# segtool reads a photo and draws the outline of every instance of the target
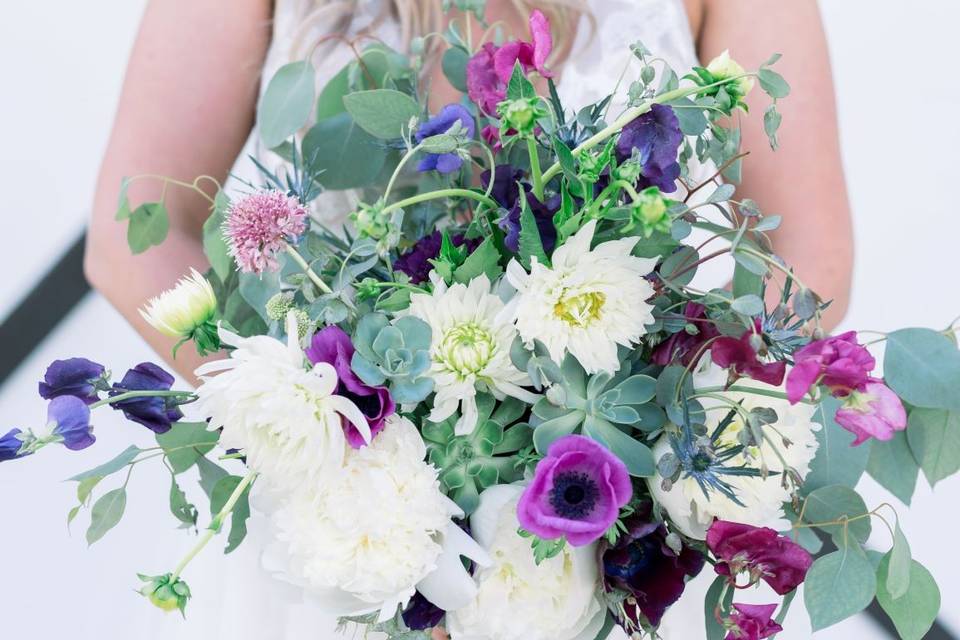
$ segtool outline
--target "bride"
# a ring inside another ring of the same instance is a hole
[[[457,10],[445,15],[439,0],[156,0],[149,2],[129,64],[114,127],[99,176],[84,266],[89,279],[162,356],[170,354],[173,341],[150,329],[136,311],[146,300],[172,285],[190,267],[206,269],[200,233],[208,212],[207,202],[188,190],[172,190],[164,195],[170,214],[170,232],[165,244],[135,257],[128,252],[124,226],[112,219],[123,175],[159,174],[187,180],[206,174],[224,182],[236,161],[238,173],[248,173],[249,153],[269,166],[281,161],[257,146],[253,123],[261,83],[283,64],[312,54],[320,88],[354,55],[346,41],[364,33],[403,51],[416,38],[443,31],[448,20],[466,20]],[[827,49],[815,0],[774,3],[758,0],[486,0],[486,22],[499,23],[508,34],[525,37],[528,12],[539,7],[551,20],[555,42],[552,66],[564,104],[575,108],[603,99],[630,61],[629,44],[639,40],[681,74],[727,47],[747,67],[756,67],[774,51],[785,54],[777,67],[795,88],[783,105],[782,144],[789,152],[772,159],[759,108],[743,119],[742,147],[753,154],[738,190],[784,218],[775,236],[776,251],[827,299],[834,299],[824,318],[828,328],[842,319],[848,299],[852,253],[851,226],[838,144],[833,91]],[[212,556],[207,576],[191,579],[198,594],[188,623],[173,619],[152,622],[144,636],[221,637],[264,640],[336,637],[332,621],[304,605],[290,604],[264,574],[256,572],[256,531],[242,548],[248,557],[225,562]],[[427,38],[429,58],[422,81],[431,88],[431,110],[460,98],[438,65],[438,38]],[[349,193],[329,192],[315,200],[313,216],[329,225],[338,225],[353,206]],[[694,596],[695,609],[669,617],[663,636],[690,638],[702,633],[702,608]],[[161,187],[141,180],[129,188],[133,202],[158,199]],[[200,359],[185,349],[172,365],[189,380]],[[474,43],[481,39],[482,28],[472,19]]]

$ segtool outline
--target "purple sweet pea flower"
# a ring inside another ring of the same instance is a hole
[[[632,156],[634,150],[638,151],[640,164],[642,168],[638,184],[638,190],[656,185],[663,193],[673,193],[676,189],[676,182],[680,175],[680,168],[677,158],[678,150],[683,140],[678,118],[670,106],[653,104],[651,110],[639,116],[624,127],[617,142],[617,156],[621,162]]]
[[[752,583],[761,579],[768,583],[779,596],[787,594],[803,582],[812,563],[812,558],[806,550],[786,537],[767,527],[756,527],[746,524],[717,520],[711,525],[706,538],[707,546],[717,559],[714,568],[718,575],[728,576],[735,584],[736,576],[742,571],[748,571]]]
[[[440,113],[421,125],[417,130],[414,137],[417,144],[429,137],[446,133],[459,121],[462,126],[467,138],[473,139],[476,131],[476,126],[473,118],[468,110],[460,104],[449,104],[442,108]],[[463,160],[457,153],[449,153],[437,154],[427,153],[421,160],[418,166],[420,172],[435,170],[444,174],[452,173],[458,171],[462,165]]]
[[[311,363],[316,364],[322,362],[332,365],[336,371],[339,380],[337,393],[346,397],[356,404],[367,420],[373,437],[383,430],[387,418],[395,412],[395,404],[386,386],[374,387],[364,384],[349,366],[355,350],[350,337],[343,330],[336,326],[329,326],[314,334],[310,347],[305,352]],[[344,417],[340,417],[347,441],[353,448],[358,449],[365,445],[363,437],[353,424]]]
[[[54,360],[45,371],[44,380],[39,382],[39,393],[42,398],[49,400],[59,396],[74,396],[89,404],[98,400],[96,384],[104,375],[105,371],[104,366],[84,358],[77,357],[63,360]]]
[[[518,504],[518,520],[524,529],[544,539],[552,539],[565,536],[572,546],[586,545],[600,538],[618,518],[620,508],[631,499],[633,490],[628,471],[622,461],[600,444],[589,438],[577,435],[568,435],[557,440],[549,447],[548,454],[537,464],[533,481],[524,491]]]
[[[786,363],[781,361],[773,362],[763,362],[759,360],[758,355],[752,344],[755,336],[759,337],[761,330],[759,320],[755,325],[755,330],[748,329],[738,338],[724,336],[716,339],[711,346],[711,356],[714,363],[723,368],[729,368],[735,376],[745,376],[777,387],[782,384],[786,370]]]
[[[491,196],[503,209],[511,209],[518,200],[520,191],[519,182],[524,178],[524,172],[508,164],[495,165],[491,192]],[[488,185],[490,180],[490,169],[481,172],[481,185]]]
[[[52,433],[63,438],[63,445],[71,450],[81,450],[87,448],[95,442],[90,423],[90,409],[84,401],[74,396],[59,396],[50,401],[48,408],[47,423],[52,426]]]
[[[11,460],[22,457],[19,453],[23,443],[17,436],[23,432],[19,429],[15,428],[9,431],[0,438],[0,462]]]
[[[556,244],[557,232],[553,222],[553,216],[559,209],[561,205],[561,198],[559,194],[551,197],[545,202],[540,202],[532,193],[524,191],[527,202],[536,223],[544,250],[548,255],[552,252]],[[519,252],[519,239],[521,228],[522,207],[518,197],[509,212],[498,222],[498,226],[505,232],[504,243],[507,249],[515,253]]]
[[[800,401],[813,385],[820,383],[829,388],[834,397],[845,397],[855,390],[862,390],[875,366],[875,360],[866,348],[858,343],[855,330],[839,335],[812,342],[794,353],[795,364],[787,376],[786,389],[789,401],[794,404]]]
[[[174,423],[184,417],[175,400],[165,397],[153,396],[155,397],[137,397],[112,403],[111,407],[122,411],[127,419],[138,423],[158,434],[168,431]],[[144,362],[127,371],[121,381],[113,385],[110,396],[115,396],[128,391],[163,391],[170,390],[174,381],[173,376],[157,365],[149,362]]]
[[[433,267],[429,260],[438,258],[442,245],[442,234],[439,230],[434,232],[422,238],[408,251],[396,259],[393,264],[393,270],[407,274],[411,279],[411,283],[418,284],[425,282],[429,279],[429,274]],[[472,252],[482,241],[481,239],[465,240],[463,234],[457,234],[450,237],[455,247],[466,245],[468,252]]]
[[[404,622],[408,628],[415,631],[419,631],[431,629],[442,623],[446,612],[435,605],[428,600],[418,591],[416,591],[403,611],[401,615]]]
[[[777,604],[758,605],[734,603],[733,607],[736,611],[731,615],[730,619],[733,625],[729,630],[725,640],[762,640],[782,631],[782,626],[772,620],[773,613],[777,608]]]
[[[704,556],[698,551],[684,544],[679,555],[666,544],[667,532],[663,524],[652,519],[652,502],[646,499],[638,507],[634,514],[624,521],[627,530],[621,534],[614,546],[608,546],[606,541],[602,542],[600,554],[604,574],[603,578],[605,588],[626,591],[636,600],[636,607],[652,626],[658,625],[666,610],[681,597],[688,579],[698,575],[704,565]],[[626,612],[632,625],[639,626],[638,617],[633,609],[627,608]]]
[[[851,446],[859,445],[872,437],[882,441],[888,441],[893,438],[894,432],[905,430],[907,423],[907,415],[900,398],[879,379],[869,378],[862,391],[856,390],[849,393],[844,403],[836,412],[835,419],[840,426],[857,436]]]
[[[656,347],[652,354],[652,362],[662,366],[668,365],[676,360],[681,364],[689,367],[695,358],[699,359],[705,352],[704,347],[714,338],[718,337],[719,333],[714,324],[706,317],[706,306],[693,302],[688,302],[684,308],[684,316],[686,323],[696,327],[698,333],[690,334],[684,329],[671,335],[668,339]]]

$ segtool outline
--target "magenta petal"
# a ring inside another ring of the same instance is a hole
[[[906,412],[898,396],[883,383],[875,379],[870,379],[862,392],[851,393],[844,404],[836,411],[835,420],[840,426],[856,435],[853,446],[861,444],[871,437],[885,442],[893,438],[894,432],[905,429],[907,421]]]
[[[529,24],[533,42],[533,65],[542,76],[547,77],[553,76],[545,67],[546,61],[552,51],[553,44],[549,20],[540,10],[534,10],[531,14],[529,20]]]
[[[800,362],[792,368],[786,378],[786,392],[790,403],[795,404],[803,398],[820,375],[820,367],[817,362],[810,360]]]
[[[494,44],[487,42],[468,62],[466,68],[466,79],[469,98],[488,114],[495,114],[497,105],[505,96],[505,89],[497,75],[494,65],[494,56],[498,49]]]
[[[533,47],[529,44],[518,41],[511,41],[503,45],[493,54],[493,61],[494,69],[499,80],[505,84],[509,82],[516,64],[519,60],[523,65],[523,57],[532,63],[533,57]]]

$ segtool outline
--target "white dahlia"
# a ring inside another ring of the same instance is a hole
[[[475,588],[459,557],[466,556],[481,564],[489,564],[489,556],[449,518],[464,515],[440,490],[436,469],[424,461],[426,450],[422,439],[411,421],[394,414],[369,446],[349,451],[340,474],[328,482],[301,487],[286,498],[271,517],[276,539],[267,549],[263,562],[279,577],[300,586],[325,610],[342,617],[380,611],[382,619],[389,619],[408,602],[416,589],[438,606],[451,608],[461,606],[475,594]]]
[[[706,496],[695,477],[681,471],[680,479],[666,492],[662,486],[662,477],[658,474],[648,480],[651,492],[666,510],[672,522],[685,534],[695,539],[705,539],[706,532],[714,518],[782,530],[788,525],[782,507],[790,498],[790,491],[783,486],[780,472],[784,466],[779,456],[802,477],[806,477],[818,446],[815,433],[822,426],[814,421],[815,406],[802,403],[791,405],[787,400],[744,392],[727,391],[717,394],[741,405],[745,412],[761,407],[773,409],[777,415],[777,422],[761,427],[773,442],[765,441],[759,446],[750,447],[723,464],[733,467],[744,465],[758,470],[765,463],[771,473],[767,477],[720,475],[720,479],[730,486],[742,506],[716,490],[709,490]],[[702,397],[701,402],[707,410],[706,431],[710,434],[728,414],[722,401]],[[717,441],[721,445],[737,445],[739,433],[747,427],[738,413]],[[711,364],[705,374],[694,378],[697,388],[713,386],[727,376],[725,371]],[[737,381],[736,386],[783,392],[782,388],[744,378]],[[652,450],[656,461],[672,450],[668,435],[663,435]]]
[[[567,545],[558,555],[536,564],[529,539],[518,536],[517,504],[524,487],[515,484],[494,486],[481,493],[479,507],[470,519],[473,537],[491,554],[493,562],[490,566],[476,570],[474,576],[478,590],[472,602],[447,614],[446,624],[452,640],[593,640],[603,626],[606,611],[597,598],[599,579],[596,543],[577,547]]]
[[[196,269],[191,269],[191,275],[180,279],[172,289],[164,291],[160,295],[149,300],[145,307],[139,310],[140,315],[152,326],[161,333],[169,337],[188,338],[193,336],[196,331],[212,321],[217,309],[217,301],[211,284]]]
[[[244,338],[221,328],[220,335],[222,343],[235,347],[229,358],[204,364],[195,372],[203,381],[197,390],[199,411],[210,420],[210,429],[222,428],[220,443],[223,447],[243,450],[250,468],[260,473],[271,486],[285,487],[313,481],[320,477],[336,473],[342,465],[347,446],[341,420],[343,416],[358,429],[366,441],[370,441],[370,429],[364,416],[352,401],[335,393],[339,381],[334,367],[323,362],[309,367],[299,343],[295,316],[292,312],[287,318],[287,344],[271,337],[262,335]]]
[[[460,406],[461,416],[456,425],[458,435],[470,433],[477,424],[476,394],[478,390],[490,392],[500,400],[507,394],[532,403],[537,397],[520,387],[531,384],[528,376],[513,365],[509,353],[517,331],[509,319],[501,317],[504,305],[500,298],[491,292],[491,283],[485,274],[470,280],[469,286],[458,283],[448,287],[441,279],[435,277],[433,294],[413,294],[408,312],[427,323],[432,331],[430,375],[434,381],[435,395],[433,409],[429,417],[432,422],[447,420]]]
[[[541,340],[555,361],[561,362],[566,352],[572,353],[588,373],[602,371],[615,372],[619,366],[616,347],[636,344],[646,332],[645,325],[652,321],[652,306],[645,301],[655,292],[644,276],[654,269],[655,260],[633,257],[631,252],[639,238],[625,238],[601,243],[591,251],[590,247],[597,222],[593,219],[553,253],[551,268],[533,260],[529,275],[515,259],[508,266],[507,279],[519,291],[509,306],[520,334],[528,347],[532,347],[534,339]]]

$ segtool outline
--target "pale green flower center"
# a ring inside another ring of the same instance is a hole
[[[598,292],[590,292],[572,296],[563,295],[554,306],[554,313],[556,317],[575,327],[586,327],[596,320],[600,318],[602,309],[606,299],[605,294]]]
[[[475,322],[469,322],[452,327],[443,334],[438,347],[438,360],[452,371],[462,376],[476,374],[483,370],[490,361],[496,351],[496,345],[493,334],[485,327]]]

